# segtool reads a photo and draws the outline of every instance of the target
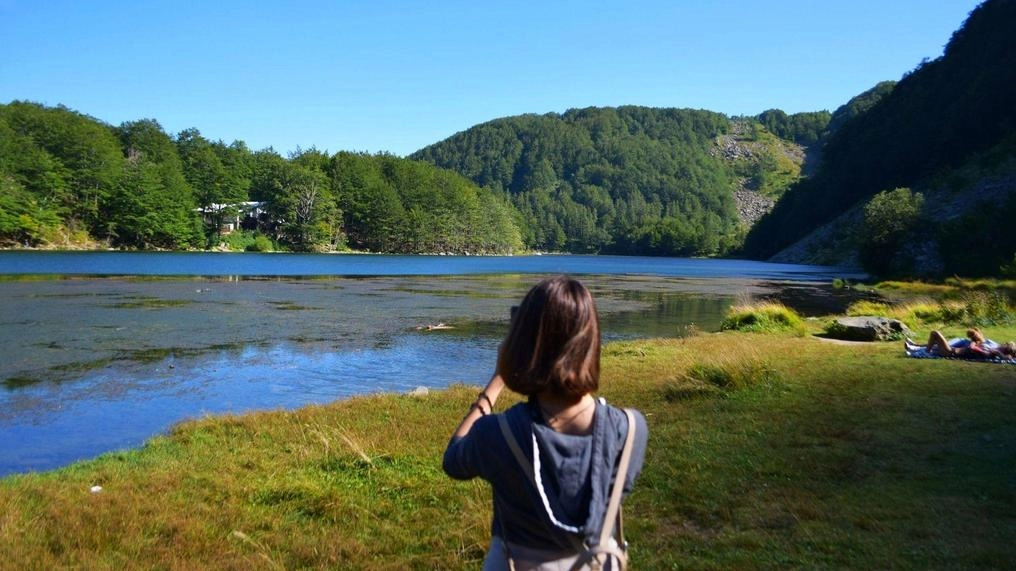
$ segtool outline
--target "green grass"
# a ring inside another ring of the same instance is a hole
[[[923,287],[913,290],[922,292],[922,295],[909,295],[895,302],[880,302],[864,300],[852,304],[845,312],[849,315],[875,315],[898,319],[911,326],[936,325],[959,327],[1003,326],[1016,324],[1016,295],[1004,287],[985,289],[975,285],[960,289],[944,285],[937,291]]]
[[[777,302],[764,301],[737,305],[730,309],[721,324],[721,330],[741,331],[757,333],[774,333],[789,332],[799,335],[804,335],[807,331],[803,320],[796,312],[782,304]]]
[[[604,349],[602,395],[615,404],[640,408],[647,416],[651,433],[645,469],[624,509],[633,566],[640,569],[1005,569],[1016,556],[1016,418],[1011,409],[1016,390],[1016,368],[983,363],[905,359],[898,344],[836,344],[812,337],[726,332],[679,339],[614,343]],[[95,569],[478,569],[489,537],[490,493],[484,482],[455,482],[442,475],[440,460],[447,438],[475,396],[476,387],[458,386],[424,396],[376,395],[295,410],[209,418],[185,423],[140,449],[114,453],[52,472],[9,477],[0,481],[0,567],[16,569],[80,568]],[[996,339],[1014,335],[1012,327],[985,330]]]
[[[907,281],[884,281],[876,284],[870,288],[890,296],[895,295],[928,297],[936,299],[951,299],[960,298],[970,291],[994,292],[1004,295],[1012,299],[1016,299],[1016,280],[1010,279],[976,279],[953,277],[939,282]]]

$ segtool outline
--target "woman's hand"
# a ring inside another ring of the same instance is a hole
[[[495,373],[485,387],[479,394],[453,435],[453,439],[463,437],[467,435],[476,421],[481,417],[493,413],[493,408],[504,386],[503,380],[499,374]]]

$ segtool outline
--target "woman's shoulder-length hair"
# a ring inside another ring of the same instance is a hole
[[[596,308],[591,293],[578,281],[565,275],[541,281],[528,292],[515,313],[499,354],[498,369],[507,386],[514,391],[529,396],[545,391],[562,396],[578,396],[597,391],[599,382],[600,334]]]

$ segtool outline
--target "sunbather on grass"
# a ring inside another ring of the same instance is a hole
[[[1016,342],[1010,342],[998,345],[987,340],[979,330],[975,328],[967,329],[967,339],[958,340],[950,343],[940,331],[932,331],[927,342],[924,346],[928,352],[939,356],[969,359],[1011,359],[1016,358]],[[907,346],[913,346],[909,342]]]

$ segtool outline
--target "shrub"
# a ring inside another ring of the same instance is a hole
[[[884,191],[874,196],[864,207],[864,224],[859,254],[862,265],[868,271],[877,275],[899,274],[907,264],[897,255],[912,230],[919,226],[924,203],[924,194],[912,192],[909,188],[897,188],[890,191]]]
[[[907,323],[939,323],[966,327],[977,326],[1005,325],[1016,322],[1016,310],[1007,294],[1001,291],[968,290],[956,299],[943,299],[936,301],[927,299],[917,300],[905,304],[891,306],[867,302],[859,302],[851,305],[847,310],[847,315],[865,315],[874,314],[898,319]]]
[[[1003,325],[1016,321],[1016,309],[1011,304],[1007,295],[998,291],[969,291],[964,294],[962,299],[954,303],[943,302],[941,306],[942,322],[961,324],[967,326]]]
[[[791,331],[803,336],[806,332],[804,321],[797,313],[780,303],[774,302],[763,302],[761,303],[737,305],[729,310],[721,325],[721,330],[731,330],[758,333],[767,333]]]
[[[939,249],[947,272],[967,276],[997,276],[1006,273],[1010,262],[1016,263],[1013,253],[1016,249],[1016,232],[1012,232],[1012,221],[1016,215],[1016,193],[1011,193],[1007,199],[999,201],[985,201],[959,217],[942,223],[937,232]]]
[[[902,304],[890,304],[867,301],[856,302],[847,307],[846,314],[850,316],[875,315],[898,319],[905,323],[938,323],[962,326],[979,326],[1002,325],[1016,322],[1016,310],[1007,294],[999,290],[967,290],[957,299],[941,299],[937,301],[929,299],[918,299]]]
[[[943,320],[941,308],[941,304],[930,300],[922,300],[906,304],[904,308],[908,317],[905,321],[938,322]]]
[[[896,319],[905,323],[930,323],[947,321],[943,317],[946,312],[942,302],[922,298],[901,304],[893,304],[864,300],[853,303],[846,309],[845,314],[849,316],[856,316],[873,315]]]
[[[222,237],[222,242],[230,251],[269,252],[275,250],[274,243],[266,236],[256,232],[243,230],[230,233]]]
[[[274,251],[274,243],[266,236],[258,234],[255,238],[253,243],[246,246],[245,250],[252,252],[269,252]]]
[[[1012,261],[1008,263],[1004,264],[1000,267],[1000,272],[1003,277],[1012,278],[1016,278],[1016,254],[1014,254]]]

